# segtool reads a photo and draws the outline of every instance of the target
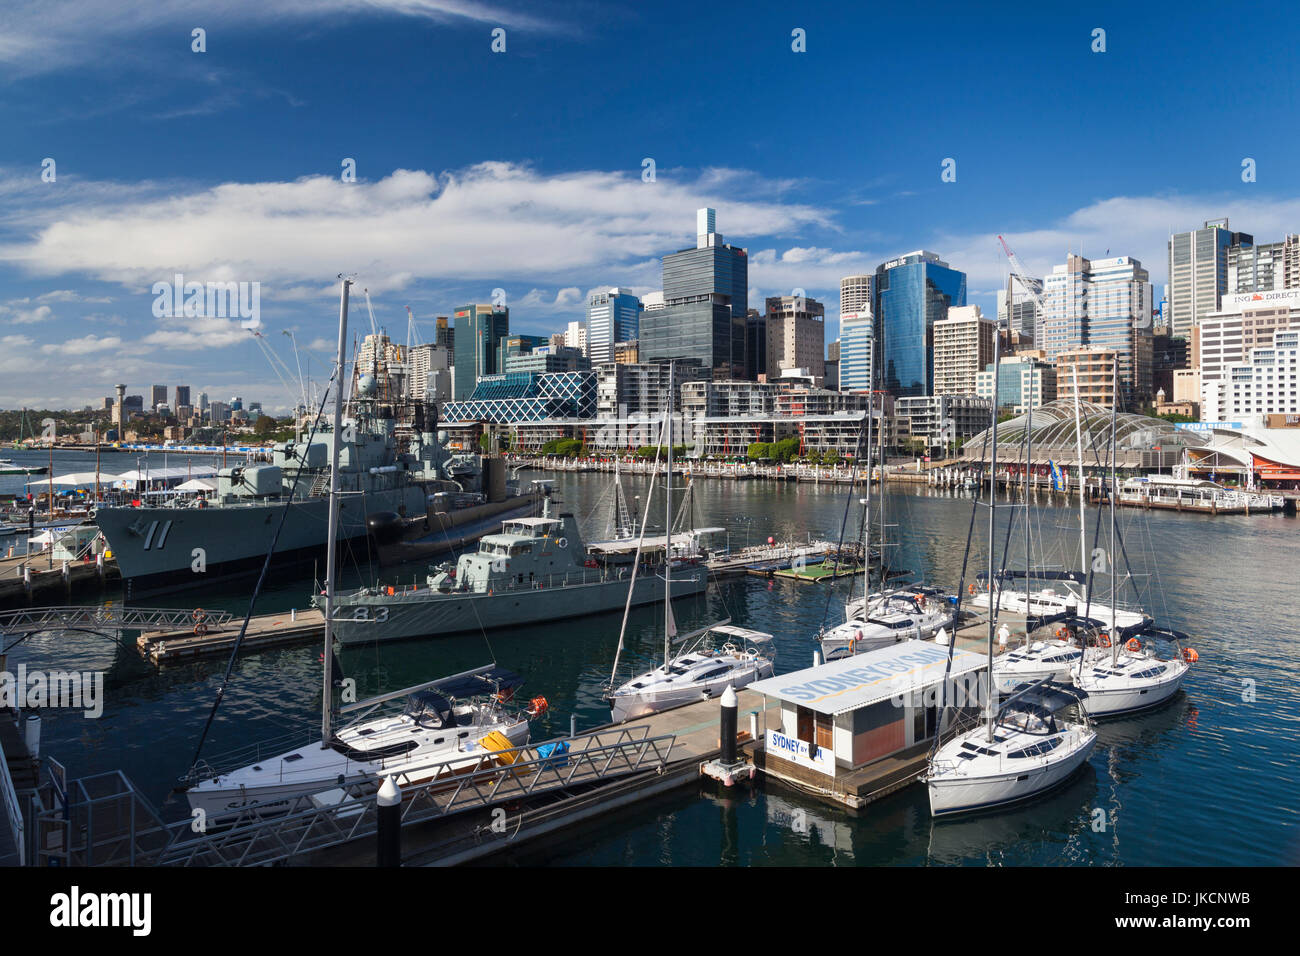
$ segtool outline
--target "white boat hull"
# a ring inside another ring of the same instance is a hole
[[[1170,700],[1178,691],[1189,666],[1183,661],[1166,661],[1167,673],[1159,678],[1110,687],[1104,686],[1106,682],[1086,679],[1075,683],[1088,694],[1082,701],[1083,707],[1091,717],[1109,717],[1158,706]]]
[[[1096,742],[1096,731],[1079,729],[1073,732],[1074,738],[1069,751],[1063,754],[1053,754],[1050,760],[1040,758],[1021,761],[1004,758],[997,761],[1002,768],[995,771],[965,774],[958,772],[932,774],[927,777],[930,807],[933,816],[940,817],[997,808],[1034,798],[1063,783],[1078,770],[1091,754]],[[982,738],[982,732],[976,732],[976,736]]]

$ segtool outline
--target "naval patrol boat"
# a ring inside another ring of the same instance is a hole
[[[633,568],[610,552],[586,551],[573,513],[554,514],[551,492],[543,486],[542,515],[505,520],[500,532],[482,537],[477,552],[461,555],[455,565],[446,562],[427,577],[425,587],[375,587],[334,595],[333,634],[342,645],[432,636],[558,620],[623,609],[628,604]],[[632,606],[663,601],[663,554],[653,555],[642,554],[643,566],[630,593]],[[697,557],[673,558],[672,581],[674,598],[701,593],[707,586],[707,566]]]
[[[288,441],[274,449],[271,463],[220,469],[215,497],[172,501],[153,507],[101,507],[93,514],[121,570],[127,597],[200,586],[260,570],[274,539],[273,569],[309,562],[323,556],[328,534],[330,425],[323,424],[306,440]],[[413,426],[399,435],[396,407],[380,399],[374,376],[361,375],[357,380],[350,412],[341,429],[339,542],[356,542],[363,551],[374,550],[375,517],[420,520],[448,532],[473,526],[477,537],[503,518],[536,510],[537,493],[520,494],[503,480],[488,482],[492,493],[484,494],[484,469],[504,472],[504,460],[453,454],[447,447],[447,433],[436,431],[436,419],[420,404],[414,405]],[[466,539],[448,534],[448,550]],[[276,539],[285,505],[288,509]]]

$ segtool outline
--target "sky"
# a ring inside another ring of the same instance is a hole
[[[1281,10],[1230,16],[1211,3],[963,4],[624,3],[449,0],[174,0],[164,6],[97,0],[8,0],[0,15],[0,407],[76,408],[101,402],[119,381],[139,395],[151,384],[187,384],[218,401],[237,394],[283,413],[297,401],[297,367],[321,379],[334,351],[340,272],[369,292],[377,326],[407,342],[409,305],[421,339],[432,338],[433,317],[504,290],[513,333],[547,334],[585,316],[586,293],[601,286],[658,291],[663,255],[694,244],[695,209],[712,205],[723,238],[750,251],[750,304],[798,289],[826,304],[828,343],[838,335],[838,280],[911,250],[929,249],[968,275],[969,300],[991,315],[1009,266],[996,237],[1002,233],[1031,274],[1042,275],[1074,253],[1136,256],[1150,272],[1158,301],[1166,276],[1167,236],[1222,216],[1263,243],[1300,230],[1297,19]],[[244,319],[157,315],[155,283],[256,282],[259,326]],[[371,330],[363,295],[354,293],[351,329]]]

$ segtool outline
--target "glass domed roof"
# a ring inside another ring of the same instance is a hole
[[[1022,445],[1032,417],[1031,439],[1036,448],[1064,447],[1073,450],[1076,446],[1075,404],[1073,400],[1060,399],[1032,409],[1032,413],[1019,416],[996,426],[999,449],[1007,445]],[[1177,428],[1174,423],[1134,413],[1120,412],[1115,415],[1116,445],[1119,450],[1144,450],[1165,444],[1200,446],[1207,443],[1208,437],[1199,433]],[[1084,450],[1108,448],[1111,436],[1112,410],[1094,403],[1080,402],[1079,407],[1079,429]],[[967,440],[963,448],[976,450],[987,445],[990,430],[986,429]]]

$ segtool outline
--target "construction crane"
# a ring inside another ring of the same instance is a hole
[[[1029,276],[1020,261],[1004,240],[1003,236],[999,235],[998,239],[1010,263],[1013,273],[1035,304],[1040,313],[1045,311],[1045,304],[1041,293],[1042,281]]]

